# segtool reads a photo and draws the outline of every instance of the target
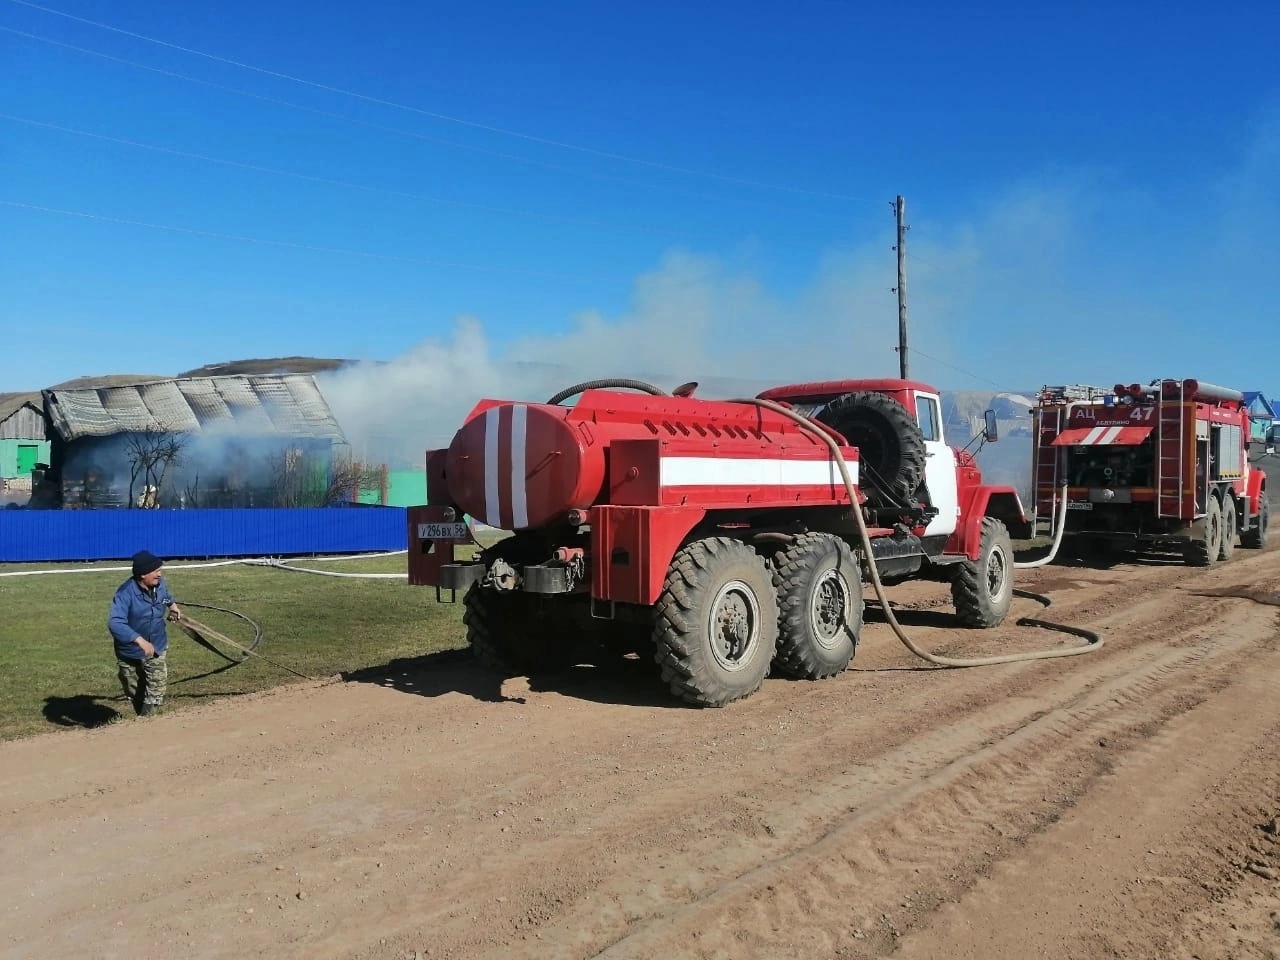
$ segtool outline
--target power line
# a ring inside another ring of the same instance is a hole
[[[917,347],[913,346],[912,351],[919,355],[974,379],[980,382],[986,383],[993,386],[998,390],[1004,388],[999,384],[975,373],[933,356],[921,350]]]
[[[0,205],[44,213],[121,225],[245,243],[425,266],[478,271],[509,273],[557,279],[586,280],[599,279],[591,275],[562,273],[449,261],[323,246],[292,241],[276,240],[114,217],[82,211],[53,208],[27,202],[0,198]]]
[[[118,137],[70,128],[52,123],[0,112],[0,119],[58,132],[195,160],[333,186],[379,193],[392,196],[494,213],[528,217],[564,223],[659,234],[672,232],[643,227],[579,218],[568,217],[515,208],[506,208],[479,204],[453,199],[308,174],[225,158],[211,156]]]
[[[26,0],[9,0],[16,4],[187,54],[315,89],[390,108],[499,135],[612,160],[630,163],[684,175],[702,177],[743,186],[856,202],[871,202],[864,198],[701,171],[558,140],[439,113],[292,75],[184,46],[48,7]]]
[[[932,269],[939,270],[944,269],[944,268],[928,260],[921,258],[914,253],[908,252],[906,256],[910,261]]]
[[[269,104],[394,135],[551,170],[569,175],[596,179],[651,190],[658,190],[715,202],[752,206],[782,211],[800,212],[810,217],[846,221],[847,216],[755,199],[720,196],[673,185],[653,183],[593,170],[582,170],[551,162],[490,149],[361,119],[237,88],[232,86],[153,66],[0,24],[0,31],[132,68],[183,81]]]

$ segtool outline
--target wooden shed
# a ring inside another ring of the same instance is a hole
[[[30,493],[32,472],[38,463],[47,463],[50,455],[50,444],[47,435],[47,422],[44,415],[41,394],[37,392],[20,393],[0,393],[0,493],[19,494]]]

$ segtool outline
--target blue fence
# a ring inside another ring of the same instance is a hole
[[[36,562],[123,559],[144,548],[166,559],[217,557],[257,557],[398,550],[407,548],[407,521],[405,508],[374,506],[288,509],[112,510],[0,510],[0,562]]]

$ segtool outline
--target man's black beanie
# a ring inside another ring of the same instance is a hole
[[[132,556],[132,574],[134,578],[140,577],[156,570],[162,566],[163,561],[148,551],[143,550]]]

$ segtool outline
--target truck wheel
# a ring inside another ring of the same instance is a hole
[[[959,563],[952,582],[952,596],[958,618],[965,626],[987,628],[997,626],[1003,621],[1011,605],[1013,594],[1014,562],[1012,540],[1003,522],[993,517],[984,517],[981,526],[981,545],[978,560]]]
[[[1267,492],[1264,488],[1260,494],[1260,508],[1253,527],[1241,534],[1241,546],[1252,549],[1260,549],[1266,546],[1269,522],[1269,509]]]
[[[847,544],[839,538],[824,534],[801,534],[789,547],[773,557],[773,581],[779,601],[779,626],[778,649],[773,663],[781,673],[800,679],[817,680],[832,676],[844,670],[854,656],[863,618],[863,595],[860,565]]]
[[[1216,497],[1210,496],[1207,511],[1202,523],[1202,530],[1200,536],[1188,543],[1184,549],[1184,560],[1187,565],[1203,567],[1211,566],[1217,562],[1221,547],[1222,521],[1221,505]]]
[[[754,693],[762,684],[774,656],[778,627],[778,609],[774,587],[764,560],[746,544],[730,538],[718,537],[691,542],[675,554],[656,605],[654,626],[655,658],[672,693],[686,702],[701,706],[718,707]]]
[[[843,435],[859,452],[859,485],[888,499],[900,502],[911,497],[920,485],[925,469],[926,450],[922,433],[912,414],[900,403],[888,395],[872,391],[856,391],[831,401],[815,418]]]
[[[1236,536],[1236,513],[1234,499],[1229,493],[1222,501],[1221,534],[1218,559],[1224,561],[1230,560],[1234,552]]]
[[[474,656],[487,667],[503,673],[525,675],[541,670],[567,666],[573,658],[575,643],[566,623],[558,626],[560,620],[537,607],[538,598],[523,593],[488,589],[475,582],[468,590],[464,599],[464,621],[468,641]]]

